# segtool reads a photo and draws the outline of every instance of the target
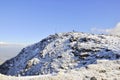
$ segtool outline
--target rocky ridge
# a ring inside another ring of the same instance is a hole
[[[73,32],[70,32],[66,33],[61,33],[53,35],[51,35],[39,42],[22,49],[20,53],[15,57],[7,61],[1,65],[0,66],[0,73],[7,75],[17,76],[19,75],[24,76],[29,75],[37,75],[54,74],[54,73],[56,74],[62,71],[66,73],[67,73],[72,70],[76,70],[78,71],[82,69],[80,68],[89,68],[87,67],[91,64],[95,64],[99,63],[96,61],[101,60],[119,60],[120,58],[120,37],[116,36],[106,35],[98,35],[85,33]],[[106,71],[102,71],[100,72],[104,72]],[[119,62],[118,64],[120,64]]]

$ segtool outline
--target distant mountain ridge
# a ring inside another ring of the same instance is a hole
[[[63,71],[67,72],[70,70],[78,70],[82,67],[85,67],[89,65],[90,64],[97,64],[96,61],[99,60],[103,59],[112,60],[116,60],[120,59],[120,37],[116,36],[104,35],[100,35],[84,33],[76,32],[69,32],[67,33],[60,33],[53,35],[51,35],[39,42],[27,47],[22,49],[20,53],[15,57],[10,60],[6,61],[4,64],[0,65],[0,73],[8,75],[13,75],[15,76],[20,75],[24,76],[29,75],[39,75],[55,73],[60,73],[58,72]]]

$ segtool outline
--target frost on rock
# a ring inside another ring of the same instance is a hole
[[[72,70],[79,70],[83,67],[85,67],[91,64],[97,64],[97,60],[116,60],[120,59],[120,37],[107,35],[99,35],[83,33],[75,32],[69,32],[67,33],[61,33],[53,35],[51,35],[39,42],[27,47],[22,49],[20,53],[15,57],[7,61],[1,65],[0,66],[0,73],[8,75],[13,75],[15,76],[19,75],[23,76],[30,75],[42,75],[47,74],[58,73],[62,71],[67,72],[71,71]],[[90,79],[95,79],[94,77]],[[103,72],[105,71],[100,71]]]

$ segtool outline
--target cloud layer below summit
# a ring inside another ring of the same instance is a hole
[[[17,55],[23,47],[24,47],[26,46],[22,44],[10,43],[4,42],[0,42],[0,62],[4,62],[4,61],[13,57]]]

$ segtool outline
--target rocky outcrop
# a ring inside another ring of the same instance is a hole
[[[91,64],[97,64],[97,60],[107,59],[108,60],[116,60],[120,59],[120,37],[107,35],[99,35],[83,33],[75,32],[70,32],[66,33],[61,33],[53,35],[51,35],[48,37],[37,43],[27,47],[21,50],[21,52],[15,57],[10,60],[7,61],[1,65],[0,66],[0,73],[8,75],[12,75],[16,76],[19,75],[23,76],[30,75],[41,75],[45,74],[60,73],[58,72],[63,71],[67,72],[71,70],[81,69],[79,68],[84,67],[85,67]],[[95,77],[92,77],[91,80],[95,80]],[[99,72],[103,72],[105,71],[101,71]]]

